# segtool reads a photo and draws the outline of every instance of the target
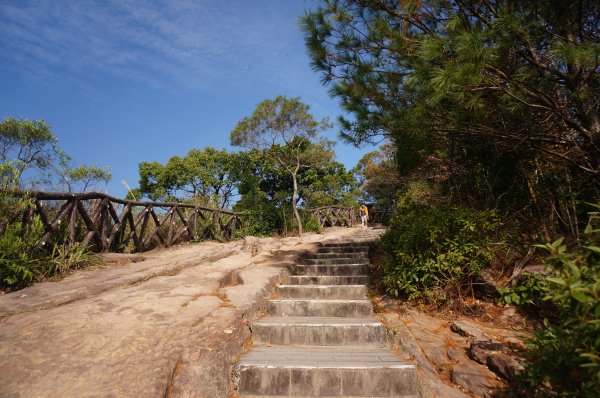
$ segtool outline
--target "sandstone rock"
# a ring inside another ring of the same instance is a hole
[[[464,361],[466,359],[465,350],[463,347],[448,347],[447,353],[450,360],[456,362],[460,361]]]
[[[457,388],[454,388],[440,380],[431,378],[421,381],[421,398],[469,398],[469,395],[462,392]]]
[[[271,286],[286,272],[284,264],[294,262],[297,251],[306,250],[323,239],[323,235],[305,233],[299,246],[291,246],[288,240],[260,239],[259,246],[265,252],[255,256],[242,250],[239,242],[222,243],[210,242],[182,246],[143,254],[147,260],[121,267],[110,267],[73,273],[58,282],[42,282],[21,291],[0,295],[0,397],[68,397],[91,396],[136,397],[230,397],[230,370],[244,348],[250,333],[243,321],[258,316]],[[346,229],[336,233],[324,232],[325,238],[352,235],[352,230]],[[244,283],[227,283],[238,278],[233,271],[239,271],[239,277]],[[269,257],[268,250],[279,250],[277,256]]]
[[[429,360],[425,356],[420,342],[418,342],[413,333],[400,319],[397,314],[389,313],[379,314],[383,320],[386,327],[393,328],[392,339],[394,344],[399,350],[400,355],[416,363],[420,382],[420,398],[467,398],[468,396],[463,393],[458,389],[441,381],[438,374]],[[420,329],[416,325],[412,325],[415,329],[415,333],[420,333]]]
[[[486,364],[489,357],[502,352],[506,351],[506,347],[502,344],[489,341],[477,341],[472,343],[467,351],[469,357],[475,361],[481,364]]]
[[[452,323],[451,328],[452,331],[466,337],[470,337],[477,341],[489,341],[492,339],[486,334],[475,324],[465,320],[457,320]]]
[[[520,339],[515,337],[508,337],[503,340],[506,344],[512,348],[521,351],[528,349],[524,342]]]
[[[257,237],[251,236],[246,236],[243,241],[242,250],[251,253],[255,254],[258,252],[259,240]]]
[[[409,324],[408,326],[420,345],[421,349],[429,361],[438,367],[443,366],[448,364],[448,357],[446,353],[446,346],[444,336],[441,334],[436,334],[424,329],[414,330],[415,324]]]
[[[523,366],[515,358],[508,355],[501,353],[500,353],[489,356],[487,359],[487,364],[490,370],[497,374],[499,376],[509,381],[513,381],[517,373],[523,370]]]
[[[516,309],[513,307],[509,307],[503,311],[503,316],[510,317],[514,317],[516,313]]]
[[[137,254],[115,253],[101,253],[97,254],[101,259],[103,263],[108,264],[123,265],[131,262],[136,263],[144,260],[146,258],[141,254]]]
[[[459,363],[452,368],[451,377],[452,382],[466,389],[475,395],[481,397],[492,397],[494,391],[498,386],[498,382],[494,380],[494,374],[487,369],[472,363]]]

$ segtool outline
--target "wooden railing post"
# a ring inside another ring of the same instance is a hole
[[[33,207],[16,215],[16,219],[0,220],[0,237],[3,233],[7,224],[20,221],[23,234],[33,218],[38,216],[44,227],[43,242],[51,244],[58,242],[70,245],[80,241],[83,245],[91,244],[92,249],[102,252],[114,250],[122,250],[133,240],[133,251],[141,252],[152,248],[157,244],[170,246],[184,240],[198,239],[198,217],[210,224],[205,226],[202,235],[209,233],[211,238],[221,239],[232,239],[234,231],[245,215],[224,210],[202,207],[194,204],[132,201],[115,198],[105,194],[92,192],[78,193],[57,193],[37,191],[2,191],[15,196],[33,198]],[[142,208],[141,212],[134,215],[135,208]]]

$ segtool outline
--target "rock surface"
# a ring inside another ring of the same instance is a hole
[[[488,357],[486,363],[489,369],[501,377],[507,380],[511,381],[515,379],[515,375],[524,368],[515,358],[505,354],[496,354]]]
[[[452,366],[451,377],[452,382],[464,388],[478,397],[492,397],[495,391],[499,386],[500,383],[494,381],[493,375],[487,368],[476,366],[474,363],[462,362]]]
[[[518,365],[518,361],[507,355],[510,346],[517,346],[519,341],[516,332],[473,322],[465,319],[449,321],[433,317],[404,304],[395,305],[380,299],[381,310],[377,315],[390,331],[391,338],[401,356],[414,362],[418,369],[422,398],[455,397],[489,397],[507,384],[498,378],[497,374],[508,380],[514,374],[514,369],[509,365]]]
[[[506,347],[502,344],[489,341],[476,341],[471,344],[467,352],[468,356],[475,361],[481,364],[487,364],[488,358],[491,356],[496,355],[502,352],[506,351]]]
[[[486,334],[476,325],[471,322],[464,320],[457,320],[452,323],[451,328],[452,331],[465,337],[470,337],[477,341],[488,341],[492,339]]]
[[[142,397],[227,397],[230,393],[229,376],[232,365],[244,349],[249,333],[247,321],[258,315],[268,290],[293,262],[298,251],[313,248],[314,242],[336,238],[353,233],[353,229],[333,228],[321,235],[305,234],[302,238],[258,239],[223,244],[212,242],[182,246],[144,254],[145,261],[112,268],[77,272],[58,282],[44,282],[20,291],[0,296],[0,395],[12,397],[58,396],[63,397],[97,396]]]

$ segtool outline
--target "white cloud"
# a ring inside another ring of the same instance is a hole
[[[15,68],[28,79],[59,86],[67,81],[80,81],[83,86],[99,82],[108,77],[136,80],[156,87],[201,88],[209,84],[233,85],[245,79],[295,79],[294,63],[305,62],[303,47],[297,49],[298,33],[294,13],[287,10],[291,2],[279,0],[261,1],[134,1],[112,0],[102,2],[84,1],[41,1],[0,2],[0,68]]]

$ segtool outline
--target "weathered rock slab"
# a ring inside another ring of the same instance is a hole
[[[249,333],[247,323],[261,311],[263,298],[270,293],[268,287],[275,284],[294,261],[296,252],[314,247],[314,242],[351,233],[350,229],[337,228],[327,231],[322,235],[306,234],[301,238],[270,239],[254,241],[222,244],[213,242],[182,246],[144,254],[145,261],[112,268],[77,272],[61,281],[40,283],[20,291],[0,296],[0,395],[11,397],[71,397],[94,396],[137,397],[230,397],[230,369],[244,349]]]

